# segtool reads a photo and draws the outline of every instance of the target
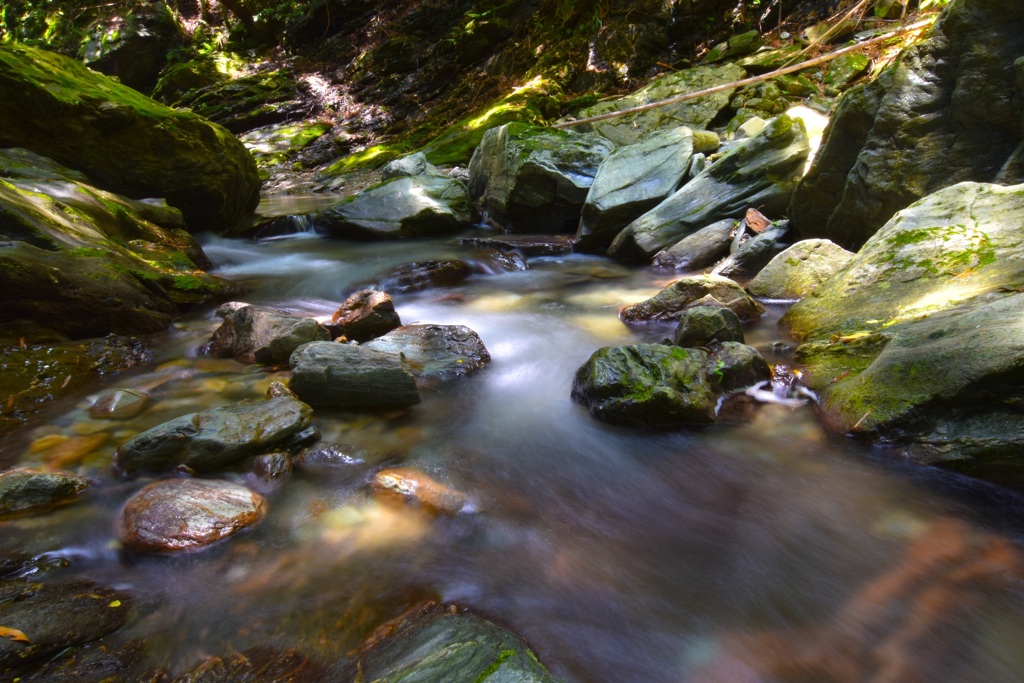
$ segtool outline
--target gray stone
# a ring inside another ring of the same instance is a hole
[[[657,253],[652,261],[655,266],[685,271],[698,270],[715,263],[728,254],[738,220],[732,219],[724,219],[707,226],[689,235],[670,247]]]
[[[662,427],[711,424],[714,420],[716,400],[708,375],[708,353],[702,350],[652,344],[631,345],[598,349],[576,373],[572,390],[573,399],[585,405],[593,417],[608,423],[640,427]]]
[[[870,84],[847,92],[837,109],[811,169],[795,193],[789,215],[802,236],[827,238],[849,249],[857,249],[898,211],[931,193],[963,181],[1024,183],[1024,175],[1000,173],[1022,143],[1021,90],[1012,64],[1024,53],[1024,5],[1016,0],[953,0],[925,41],[905,50],[894,64]]]
[[[362,345],[364,347],[403,357],[407,368],[420,380],[433,381],[442,381],[466,375],[483,367],[490,362],[490,356],[483,342],[477,334],[468,327],[456,325],[418,324],[402,326],[383,336]]]
[[[772,120],[758,135],[737,145],[666,200],[628,225],[612,242],[607,254],[615,258],[626,260],[648,260],[660,251],[713,222],[727,217],[740,218],[751,205],[770,215],[782,214],[790,199],[792,192],[803,172],[803,167],[810,150],[809,141],[802,120],[784,114]]]
[[[266,513],[266,502],[261,495],[240,485],[225,481],[190,479],[163,480],[151,483],[130,497],[122,510],[120,534],[121,541],[127,549],[141,553],[173,553],[196,550],[207,547],[259,522]]]
[[[472,222],[471,208],[467,188],[459,181],[443,176],[422,175],[397,177],[356,194],[318,214],[314,221],[314,228],[333,236],[350,239],[393,239],[437,236],[455,233],[470,227]]]
[[[714,275],[701,275],[682,278],[667,286],[660,292],[648,300],[625,307],[620,312],[620,318],[626,322],[657,321],[678,320],[684,310],[695,305],[708,305],[704,300],[707,296],[733,311],[741,321],[747,322],[758,319],[764,312],[763,308],[746,293],[740,285],[727,278]]]
[[[812,239],[798,242],[774,257],[754,278],[748,285],[748,290],[752,296],[774,299],[800,299],[809,295],[850,260],[855,255],[828,240]]]
[[[48,508],[75,500],[89,485],[88,480],[73,474],[60,472],[48,472],[24,468],[18,468],[0,472],[0,516]]]
[[[399,177],[430,176],[445,176],[437,168],[428,162],[423,152],[418,152],[387,163],[381,170],[381,176],[384,181]]]
[[[101,18],[90,25],[81,41],[78,55],[82,62],[92,69],[117,78],[119,82],[146,94],[153,88],[174,44],[180,40],[178,27],[167,5],[159,3],[135,6],[126,12],[117,12]]]
[[[699,98],[634,114],[628,114],[602,121],[579,126],[579,130],[596,132],[619,145],[632,145],[645,139],[654,132],[681,126],[704,130],[728,104],[733,89],[726,90]],[[747,72],[732,63],[720,66],[701,66],[667,74],[658,78],[643,88],[625,97],[600,103],[579,112],[578,118],[590,117],[627,109],[743,79]]]
[[[203,352],[211,355],[234,358],[246,363],[284,363],[299,345],[312,341],[326,341],[330,339],[330,333],[314,319],[296,316],[272,309],[253,306],[244,306],[226,314],[221,325],[213,334],[210,340],[203,348]]]
[[[613,144],[599,136],[568,130],[544,129],[525,124],[513,123],[488,130],[473,155],[470,164],[470,194],[482,214],[511,233],[568,233],[577,231],[582,208],[599,166],[614,148]]]
[[[125,476],[166,471],[182,466],[197,472],[217,469],[248,456],[268,451],[275,445],[309,426],[312,412],[308,405],[287,396],[264,401],[248,400],[179,417],[141,433],[120,446],[115,454],[115,466]]]
[[[290,360],[293,370],[290,388],[304,400],[314,406],[365,409],[371,408],[408,406],[421,402],[415,378],[398,356],[361,346],[328,342],[314,342],[299,347],[293,354]]]
[[[726,277],[751,276],[756,274],[787,246],[784,242],[788,237],[790,231],[788,221],[781,221],[770,225],[762,231],[744,242],[720,264],[711,271]]]
[[[693,306],[682,311],[679,324],[675,330],[673,342],[678,346],[687,347],[703,347],[722,342],[745,342],[740,320],[729,308],[714,306]]]
[[[399,265],[381,276],[379,286],[383,289],[401,293],[416,291],[438,287],[452,286],[460,284],[472,274],[472,268],[466,263],[460,260],[454,259],[436,260],[430,260],[413,262]]]
[[[728,341],[713,345],[709,362],[709,379],[718,392],[732,392],[752,386],[762,381],[771,381],[772,371],[767,362],[755,348],[734,341]]]

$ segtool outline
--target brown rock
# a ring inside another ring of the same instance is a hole
[[[334,338],[343,336],[350,340],[361,342],[379,337],[400,326],[401,322],[395,309],[393,301],[389,294],[375,290],[362,290],[349,297],[334,314],[330,324],[326,326]]]
[[[471,512],[475,508],[466,495],[447,486],[414,469],[406,468],[390,468],[379,471],[370,484],[376,498],[386,501],[398,501],[405,502],[414,501],[425,508],[437,513],[452,515],[462,512]]]

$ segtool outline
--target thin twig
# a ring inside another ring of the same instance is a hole
[[[760,82],[783,75],[803,70],[831,60],[848,53],[891,39],[896,36],[921,29],[933,23],[934,19],[928,19],[862,42],[798,64],[781,68],[769,73],[677,96],[656,102],[576,120],[553,124],[552,128],[561,129],[604,120],[629,114],[637,113],[702,97],[719,92]]]

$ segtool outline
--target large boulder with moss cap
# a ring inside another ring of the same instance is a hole
[[[161,197],[182,211],[190,231],[228,232],[238,227],[259,202],[260,180],[253,159],[238,140],[226,130],[190,112],[168,108],[66,57],[21,45],[0,45],[0,147],[24,147],[87,174],[95,186],[134,198]]]
[[[470,193],[480,212],[509,232],[526,233],[568,233],[577,231],[582,208],[600,165],[615,146],[603,137],[567,130],[545,129],[525,124],[512,123],[488,130],[470,161]]]
[[[608,250],[609,257],[625,260],[649,260],[662,250],[718,220],[729,217],[740,219],[752,205],[768,215],[778,215],[783,212],[802,173],[811,146],[802,119],[783,114],[773,120],[757,135],[733,148],[666,200],[631,223],[617,235]]]

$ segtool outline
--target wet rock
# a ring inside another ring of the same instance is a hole
[[[394,307],[394,302],[388,293],[374,290],[362,290],[349,297],[333,315],[330,324],[326,326],[334,337],[344,337],[349,340],[364,342],[383,335],[401,325],[401,320]]]
[[[181,211],[190,229],[227,232],[236,228],[258,204],[260,183],[255,163],[243,145],[226,130],[190,112],[170,109],[66,57],[21,45],[3,45],[0,52],[0,147],[24,147],[87,174],[98,187],[133,198],[162,197]]]
[[[799,299],[810,295],[824,282],[848,262],[855,255],[828,240],[813,239],[798,242],[774,257],[754,278],[748,285],[748,290],[753,296],[775,299]]]
[[[652,263],[658,267],[671,268],[684,271],[700,269],[715,263],[727,255],[737,226],[737,221],[733,219],[724,219],[700,229],[668,248],[656,253]]]
[[[88,479],[68,473],[58,472],[48,472],[24,468],[17,468],[0,472],[0,516],[44,509],[73,501],[89,486]]]
[[[493,248],[504,251],[516,251],[526,257],[547,256],[560,256],[572,253],[576,242],[575,236],[565,235],[507,235],[500,237],[474,238],[463,238],[459,240],[459,244]]]
[[[249,466],[249,471],[256,479],[265,484],[275,485],[280,483],[292,473],[292,461],[287,453],[276,452],[255,456]]]
[[[279,381],[273,381],[268,387],[266,393],[266,398],[270,399],[282,397],[287,397],[298,400],[297,395],[293,392],[283,383]]]
[[[314,222],[315,228],[332,236],[349,239],[392,239],[437,236],[455,233],[470,227],[472,222],[471,207],[466,187],[458,181],[444,176],[422,175],[398,177],[354,195],[318,214]]]
[[[299,347],[293,354],[290,361],[293,371],[289,387],[304,400],[314,406],[363,409],[370,408],[408,406],[421,402],[414,376],[397,356],[361,346],[328,342],[314,342]]]
[[[66,648],[87,644],[117,630],[127,622],[133,601],[125,593],[100,585],[83,581],[64,583],[27,583],[22,580],[0,582],[0,625],[22,632],[28,642],[7,637],[0,638],[0,674],[7,680],[15,680],[37,665]]]
[[[602,137],[567,130],[543,129],[524,124],[512,123],[488,130],[474,153],[470,163],[470,195],[482,213],[510,233],[575,233],[579,223],[580,213],[599,166],[614,146]]]
[[[371,481],[371,488],[375,497],[386,501],[413,502],[435,513],[453,515],[462,512],[474,512],[477,508],[464,493],[453,489],[419,471],[409,468],[387,468],[377,473]]]
[[[925,41],[903,51],[898,60],[873,82],[847,92],[839,104],[814,164],[794,195],[789,216],[802,236],[827,238],[851,250],[859,247],[897,213],[928,194],[963,181],[1024,183],[1024,174],[1011,162],[1022,146],[1019,73],[1010,67],[1024,52],[1024,6],[1011,0],[953,0]]]
[[[713,222],[727,217],[741,218],[749,207],[753,206],[770,215],[783,214],[802,171],[810,149],[809,139],[802,120],[785,114],[772,120],[758,135],[737,145],[669,198],[631,223],[617,235],[608,250],[609,257],[625,260],[649,260],[658,252]]]
[[[137,416],[149,405],[150,399],[149,395],[141,391],[130,389],[117,389],[105,391],[98,396],[88,410],[90,416],[96,419],[105,419],[116,420],[127,419]]]
[[[464,326],[419,324],[402,326],[383,336],[366,343],[364,347],[396,355],[402,354],[406,367],[421,381],[446,380],[466,375],[483,367],[490,362],[490,356],[483,342],[476,332]]]
[[[296,456],[294,464],[297,469],[312,471],[323,469],[333,469],[350,468],[364,463],[367,455],[364,449],[350,444],[331,442],[322,442],[304,449]]]
[[[381,169],[381,174],[384,181],[399,177],[432,176],[445,176],[437,168],[428,162],[424,153],[419,152],[391,161]]]
[[[764,230],[744,242],[728,257],[713,269],[713,273],[728,277],[753,276],[769,263],[772,258],[782,252],[787,246],[784,242],[790,234],[788,221],[781,221],[776,223],[769,224]]]
[[[299,345],[312,341],[329,341],[330,333],[314,319],[301,317],[266,308],[245,305],[226,314],[222,323],[202,350],[206,354],[223,357],[232,357],[242,362],[255,363],[284,363]]]
[[[609,423],[640,427],[661,427],[706,425],[714,422],[716,398],[707,375],[709,354],[705,351],[653,344],[601,348],[575,374],[572,392],[573,399],[585,405],[593,417]]]
[[[669,285],[653,297],[645,301],[625,307],[620,312],[620,318],[626,322],[678,320],[682,311],[694,305],[708,295],[733,311],[741,321],[746,322],[758,319],[763,313],[763,308],[755,301],[736,283],[724,277],[712,275],[702,275],[683,278]]]
[[[281,651],[267,647],[260,647],[247,650],[226,658],[216,657],[209,657],[187,673],[174,679],[173,683],[315,683],[324,680],[322,670],[303,654],[295,650]]]
[[[266,503],[262,496],[242,486],[228,482],[187,478],[152,482],[128,499],[122,511],[120,538],[126,548],[138,553],[168,553],[198,550],[230,536],[259,522],[266,513]]]
[[[409,263],[398,266],[382,276],[380,281],[382,288],[400,293],[416,291],[438,287],[454,286],[461,283],[472,274],[472,268],[463,261],[454,259],[428,260]]]
[[[609,154],[599,166],[583,207],[577,235],[579,249],[583,251],[604,251],[618,232],[635,219],[661,202],[678,189],[686,177],[694,151],[694,134],[689,128],[682,127],[658,133],[636,144],[618,148]]]
[[[630,145],[642,141],[655,132],[680,126],[687,126],[695,130],[706,129],[719,112],[727,106],[733,91],[729,89],[694,100],[580,126],[581,130],[596,132],[619,145]],[[703,66],[671,73],[658,78],[645,87],[625,97],[600,103],[581,111],[577,118],[583,118],[618,111],[733,82],[744,78],[747,72],[731,63],[723,66]]]
[[[115,456],[115,466],[126,477],[142,473],[167,471],[182,466],[197,472],[218,469],[247,456],[266,451],[309,426],[312,412],[308,404],[286,397],[262,401],[248,400],[176,418],[137,435],[119,447]]]
[[[709,378],[719,392],[730,392],[743,389],[764,381],[771,381],[772,371],[767,362],[755,348],[733,341],[726,341],[712,346],[709,362]]]
[[[559,683],[559,679],[548,673],[520,638],[475,615],[434,608],[403,616],[388,629],[389,636],[375,642],[362,652],[352,674],[358,671],[367,681],[475,681],[481,683]]]
[[[740,320],[733,311],[723,306],[695,306],[682,311],[679,324],[674,333],[674,344],[683,347],[703,347],[714,343],[729,342],[743,342],[744,338]]]
[[[104,644],[93,647],[89,645],[68,648],[22,678],[23,683],[100,683],[131,679],[135,683],[157,683],[162,680],[163,671],[145,668],[146,643],[141,640],[133,640],[123,645]]]

